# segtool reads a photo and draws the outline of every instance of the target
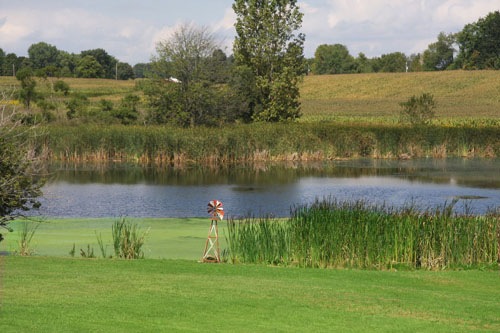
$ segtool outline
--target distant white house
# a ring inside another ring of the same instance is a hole
[[[182,83],[180,80],[174,77],[169,77],[167,80],[174,83]]]

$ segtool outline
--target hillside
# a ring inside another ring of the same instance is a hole
[[[413,95],[419,95],[425,92],[433,94],[438,104],[436,114],[439,119],[452,119],[457,120],[467,118],[500,119],[500,71],[447,71],[440,72],[383,73],[332,75],[314,75],[306,76],[301,84],[302,121],[331,120],[360,120],[372,122],[391,122],[397,120],[400,109],[399,103],[403,102]],[[117,103],[125,94],[135,91],[135,81],[120,81],[105,79],[86,79],[62,78],[70,86],[71,92],[86,95],[93,103],[105,98]],[[39,81],[37,88],[43,93],[48,93],[52,82],[57,81],[56,77]],[[18,81],[11,77],[0,77],[0,89],[18,85]]]
[[[338,117],[361,117],[366,118],[397,117],[400,110],[399,103],[405,101],[413,95],[419,95],[425,92],[433,94],[438,104],[436,112],[438,118],[500,118],[500,71],[447,71],[441,72],[383,73],[335,75],[307,76],[301,86],[301,92],[303,111],[303,120],[328,119]]]

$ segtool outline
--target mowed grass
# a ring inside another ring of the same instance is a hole
[[[500,302],[499,273],[492,271],[448,271],[444,272],[410,271],[402,272],[288,268],[257,265],[206,264],[185,260],[118,260],[7,256],[0,258],[1,279],[0,289],[1,301],[0,332],[204,332],[208,330],[219,332],[498,332],[500,328]]]
[[[30,257],[0,256],[0,332],[199,332],[209,330],[219,332],[389,332],[498,332],[500,328],[500,274],[495,270],[437,271],[415,270],[391,271],[320,269],[258,265],[208,264],[199,262],[208,232],[210,221],[204,218],[182,219],[129,219],[143,230],[150,229],[145,245],[146,260],[103,259],[99,254],[95,233],[102,233],[105,242],[110,243],[112,218],[99,219],[61,219],[44,221],[38,228],[32,242],[36,255]],[[0,250],[14,250],[21,223],[13,222],[14,230],[1,245]],[[99,258],[89,259],[80,257],[78,248],[91,244]],[[77,252],[74,258],[67,254],[73,243],[77,244]],[[224,238],[226,222],[222,220],[219,231],[220,237]]]

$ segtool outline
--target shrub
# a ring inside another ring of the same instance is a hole
[[[424,93],[418,97],[414,95],[405,102],[399,103],[402,108],[400,115],[400,122],[408,122],[413,125],[429,124],[435,116],[434,110],[436,107],[436,103],[432,94]]]
[[[37,222],[29,223],[31,222],[22,222],[20,231],[19,248],[19,254],[22,256],[28,256],[33,255],[35,251],[31,246],[31,242],[40,224]]]
[[[59,80],[54,83],[54,91],[58,92],[62,92],[64,96],[67,96],[69,93],[70,89],[69,85],[65,82],[61,80]]]
[[[118,220],[113,224],[112,229],[113,244],[116,257],[126,259],[140,259],[145,257],[142,249],[147,232],[140,233],[137,224],[132,224],[124,218]]]

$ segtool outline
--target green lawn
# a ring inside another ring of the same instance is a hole
[[[207,218],[192,219],[130,219],[144,230],[148,230],[145,260],[85,259],[78,255],[78,248],[90,244],[99,255],[95,233],[100,232],[110,243],[112,219],[67,219],[47,221],[38,228],[32,242],[37,255],[29,257],[0,256],[0,332],[192,332],[205,331],[228,332],[446,332],[500,332],[500,273],[492,270],[444,271],[386,271],[311,269],[257,265],[208,264],[198,262],[202,254],[210,222]],[[8,235],[0,250],[15,250],[20,224],[11,224],[16,230]],[[77,248],[77,254],[73,259],[68,253],[74,242]],[[221,222],[220,234],[223,239],[225,221]]]
[[[500,328],[500,277],[497,271],[455,271],[439,272],[417,271],[395,272],[381,271],[304,269],[247,265],[207,264],[184,260],[134,260],[77,259],[54,257],[28,257],[10,256],[1,258],[0,266],[2,270],[0,332],[174,332],[178,331],[253,332],[467,332],[498,332]]]

